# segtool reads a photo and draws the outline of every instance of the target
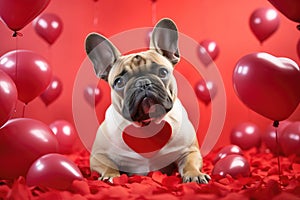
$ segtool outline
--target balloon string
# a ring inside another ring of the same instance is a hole
[[[25,109],[27,104],[24,103],[23,106],[22,114],[22,118],[26,117],[25,116]]]
[[[152,2],[152,25],[156,25],[155,24],[157,20],[157,15],[156,17],[157,13],[157,0],[151,0]]]
[[[18,76],[18,73],[17,75],[18,69],[18,51],[17,53],[18,49],[18,39],[16,36],[16,48],[15,46],[16,55],[15,60],[16,58],[15,63],[15,67],[16,65],[15,70],[15,79],[17,83],[18,78],[17,80]]]
[[[281,177],[282,175],[281,171],[280,156],[279,140],[278,135],[278,131],[279,121],[275,121],[274,120],[273,125],[275,128],[276,141],[277,153],[277,160],[278,168],[279,182],[281,188],[282,185],[282,181]]]

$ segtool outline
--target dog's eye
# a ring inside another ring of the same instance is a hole
[[[164,68],[160,68],[158,72],[158,76],[161,78],[166,78],[167,77],[169,72],[168,71],[168,70]]]
[[[126,82],[124,78],[123,77],[119,77],[115,79],[114,83],[114,87],[118,89],[121,89],[125,86]]]

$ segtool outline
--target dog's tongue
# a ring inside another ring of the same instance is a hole
[[[141,104],[143,111],[145,114],[149,114],[150,112],[151,107],[156,104],[154,103],[156,102],[152,101],[154,100],[148,97],[146,97],[142,100]]]

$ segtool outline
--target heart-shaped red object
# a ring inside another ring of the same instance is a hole
[[[102,94],[100,90],[97,86],[92,85],[88,85],[84,90],[84,97],[87,103],[93,108],[100,102]]]
[[[38,18],[34,24],[34,28],[37,34],[42,38],[50,45],[52,45],[57,39],[60,35],[63,29],[63,23],[60,17],[57,15],[53,13],[45,13],[38,17]]]
[[[300,23],[300,1],[298,0],[268,0],[272,5],[288,18],[293,21],[298,22]]]
[[[169,123],[168,123],[164,121],[159,124],[154,123],[150,123],[148,126],[140,127],[136,127],[133,125],[131,125],[125,128],[122,135],[124,142],[134,151],[147,158],[151,157],[161,150],[168,142],[170,140],[172,133],[172,129]]]
[[[280,121],[289,117],[297,107],[300,101],[300,73],[299,68],[295,62],[287,58],[278,58],[266,53],[252,53],[241,58],[236,65],[233,75],[233,81],[235,92],[243,103],[251,109],[260,114],[274,121]]]
[[[50,2],[50,0],[25,0],[27,1],[21,0],[0,0],[0,14],[1,18],[10,29],[14,31],[18,31],[20,30],[28,24],[36,17],[47,7]]]
[[[62,84],[61,80],[57,77],[54,76],[51,81],[49,85],[46,89],[40,96],[40,97],[45,104],[47,106],[57,99],[60,95],[62,92]]]

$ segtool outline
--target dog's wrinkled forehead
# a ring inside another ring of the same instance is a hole
[[[163,56],[156,52],[151,50],[147,51],[138,53],[121,56],[112,67],[112,72],[108,78],[108,82],[112,82],[116,75],[118,75],[123,76],[121,75],[128,72],[132,73],[136,73],[136,74],[141,71],[145,71],[149,70],[150,71],[154,63],[157,66],[163,66],[167,68],[171,71],[172,71],[173,67],[172,63],[167,59]]]

